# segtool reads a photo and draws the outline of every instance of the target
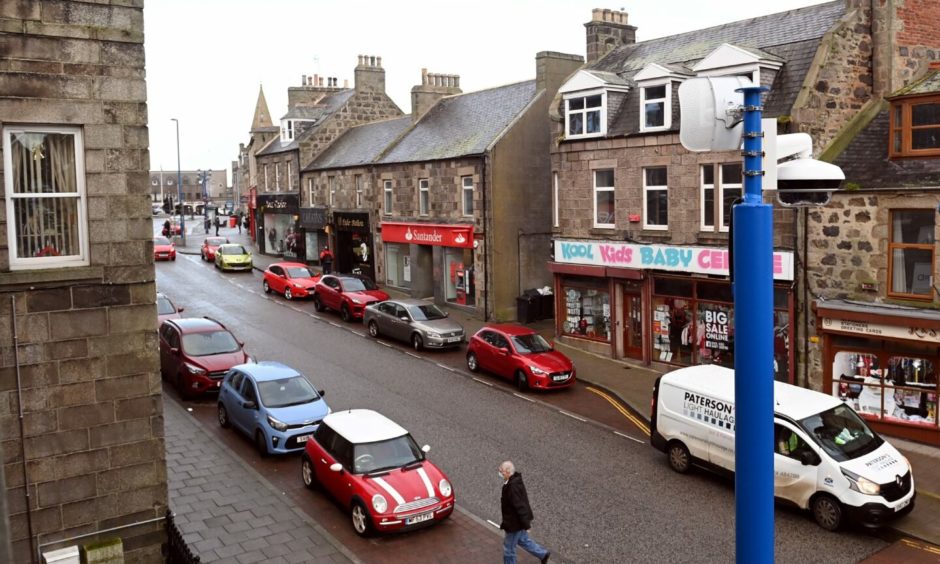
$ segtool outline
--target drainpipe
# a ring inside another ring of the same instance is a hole
[[[483,225],[485,237],[484,238],[484,265],[485,273],[484,296],[484,312],[483,321],[486,322],[490,320],[489,307],[489,297],[491,281],[490,257],[491,253],[490,244],[490,229],[488,223],[488,200],[487,196],[490,184],[487,175],[487,154],[484,153],[481,160],[482,164],[481,177],[483,181]]]
[[[801,383],[802,387],[808,387],[809,381],[810,363],[809,336],[808,332],[809,328],[809,313],[810,309],[808,301],[809,296],[807,267],[808,249],[808,208],[803,207],[800,213],[802,221],[803,238],[802,261],[803,292],[801,308],[803,319],[803,335],[804,365]]]
[[[30,486],[27,468],[27,460],[25,446],[24,414],[23,408],[21,374],[18,353],[18,332],[16,318],[15,296],[11,296],[11,311],[13,335],[13,343],[14,361],[16,374],[18,414],[21,445],[22,466],[26,504],[26,514],[32,562],[36,562],[35,557],[36,551],[31,512]],[[4,522],[6,517],[6,511],[4,511]]]

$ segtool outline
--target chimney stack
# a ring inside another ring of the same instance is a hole
[[[385,92],[385,72],[381,64],[381,57],[370,55],[359,55],[357,64],[354,74],[354,86],[357,92]]]
[[[586,32],[586,64],[591,64],[602,58],[609,52],[620,45],[636,43],[636,27],[628,24],[628,12],[606,9],[593,9],[592,14],[592,20],[585,24]]]
[[[415,123],[442,97],[461,93],[458,75],[428,73],[427,69],[423,67],[422,72],[421,84],[413,87],[411,91],[411,100],[412,118]]]

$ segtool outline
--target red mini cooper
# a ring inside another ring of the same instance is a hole
[[[308,440],[302,458],[302,480],[308,489],[321,487],[349,511],[352,525],[357,534],[364,536],[374,533],[408,530],[430,525],[445,519],[453,512],[455,501],[453,489],[445,474],[425,457],[430,446],[420,447],[405,429],[375,411],[362,409],[330,413],[323,419],[313,436],[313,440]]]
[[[470,371],[486,370],[515,383],[519,390],[534,389],[565,388],[575,384],[575,368],[571,360],[562,353],[555,350],[552,345],[532,329],[511,324],[484,326],[469,341],[467,356],[467,366]]]

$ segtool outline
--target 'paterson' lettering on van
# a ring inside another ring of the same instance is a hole
[[[735,420],[733,404],[713,398],[690,392],[684,391],[683,410],[686,415],[718,428],[733,431]]]

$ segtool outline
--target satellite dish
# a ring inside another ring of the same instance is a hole
[[[680,118],[680,142],[688,151],[699,152],[736,150],[741,147],[743,125],[739,110],[743,105],[744,94],[735,90],[753,85],[749,79],[739,76],[724,76],[722,77],[702,77],[686,80],[679,86]]]

